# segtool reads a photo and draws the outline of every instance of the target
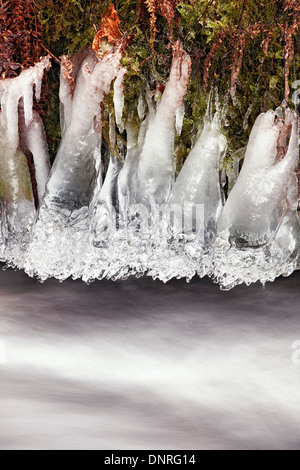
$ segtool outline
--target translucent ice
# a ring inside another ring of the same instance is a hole
[[[117,226],[118,195],[118,187],[117,183],[119,174],[122,167],[122,164],[118,156],[114,155],[110,159],[108,170],[105,179],[104,183],[97,198],[97,201],[92,213],[91,229],[95,236],[93,243],[94,245],[99,247],[107,245],[111,232],[116,230]]]
[[[36,218],[36,213],[32,182],[33,175],[30,174],[27,158],[28,154],[34,158],[34,176],[37,183],[40,202],[43,196],[49,168],[49,161],[44,131],[42,122],[37,113],[33,111],[33,104],[34,86],[36,99],[40,100],[41,84],[45,70],[50,67],[49,56],[43,58],[35,66],[23,71],[20,75],[14,78],[0,80],[0,100],[1,105],[0,118],[0,190],[1,212],[1,239],[0,244],[1,260],[6,261],[19,267],[23,266],[24,257],[31,230]]]
[[[175,126],[177,135],[180,136],[182,131],[184,117],[185,111],[185,107],[183,101],[177,110],[175,115],[176,121]]]
[[[173,278],[211,275],[225,290],[241,283],[273,281],[278,275],[288,275],[300,266],[300,228],[297,210],[298,189],[296,176],[299,154],[297,116],[285,106],[262,114],[258,117],[252,130],[246,152],[242,149],[232,156],[233,164],[220,172],[226,149],[226,140],[221,129],[220,106],[216,102],[216,113],[212,119],[211,105],[204,119],[204,124],[177,178],[174,166],[174,136],[181,133],[184,114],[183,98],[187,90],[191,61],[178,42],[174,47],[170,75],[164,89],[160,82],[153,91],[147,85],[139,96],[137,110],[132,106],[123,118],[123,81],[126,71],[120,64],[122,47],[119,36],[111,45],[97,33],[99,50],[84,48],[72,60],[62,57],[60,93],[61,107],[61,144],[49,178],[49,158],[41,119],[32,108],[34,84],[38,98],[43,70],[48,67],[48,58],[11,81],[0,80],[1,109],[0,114],[0,260],[7,260],[10,265],[24,267],[28,274],[37,276],[42,280],[52,276],[62,280],[70,276],[89,282],[94,279],[125,279],[131,275],[148,275],[165,282]],[[103,110],[104,97],[113,89],[114,109]],[[222,192],[227,170],[230,195],[225,204]],[[244,165],[239,173],[241,159]]]
[[[101,191],[101,156],[100,152],[102,123],[101,118],[101,104],[105,95],[110,91],[111,83],[120,71],[121,49],[119,45],[101,57],[89,48],[84,48],[70,61],[63,58],[60,89],[62,137],[61,143],[48,181],[44,203],[39,212],[39,219],[34,229],[25,267],[26,271],[31,274],[36,273],[42,280],[52,275],[62,280],[69,276],[77,277],[82,274],[84,259],[83,249],[90,243],[90,207],[97,191]]]
[[[149,115],[141,127],[139,139],[135,148],[128,150],[128,165],[125,160],[124,168],[121,173],[119,186],[121,194],[126,197],[130,204],[142,203],[148,207],[152,204],[161,204],[167,201],[170,193],[174,172],[173,155],[175,120],[175,114],[182,101],[187,89],[187,83],[189,78],[191,62],[189,57],[177,43],[174,47],[170,76],[160,101],[155,112],[148,93],[147,99]],[[131,184],[126,176],[129,172],[133,182]]]
[[[168,280],[174,277],[178,278],[183,277],[190,279],[197,273],[202,276],[211,272],[213,259],[213,245],[216,234],[216,224],[222,207],[222,203],[219,179],[219,165],[226,148],[226,140],[221,131],[219,115],[217,112],[211,122],[207,114],[204,120],[204,127],[193,148],[187,158],[172,189],[168,204],[164,211],[161,222],[157,224],[159,228],[155,233],[157,241],[155,252],[152,253],[149,264],[151,275],[164,281]],[[165,227],[165,234],[162,228]]]
[[[219,171],[220,161],[226,149],[226,139],[221,130],[220,115],[216,113],[211,123],[207,115],[204,120],[204,128],[194,147],[189,154],[171,192],[170,203],[175,204],[186,205],[188,210],[188,206],[203,206],[204,210],[204,220],[200,220],[204,225],[204,229],[209,238],[213,239],[216,228],[216,224],[222,208],[222,203],[219,179]],[[192,225],[196,226],[194,220]]]
[[[157,204],[161,204],[167,201],[170,194],[174,172],[173,154],[174,138],[174,118],[179,107],[187,90],[187,85],[190,73],[191,63],[190,57],[183,51],[178,43],[174,47],[173,58],[170,75],[154,118],[150,122],[141,154],[137,171],[139,190],[136,195],[135,202],[141,202],[147,205],[151,202]]]
[[[29,235],[30,230],[35,220],[36,214],[29,170],[26,157],[23,152],[12,143],[6,127],[6,119],[2,112],[0,112],[0,202],[1,206],[0,215],[1,230],[0,235],[0,260],[9,262],[19,266],[22,264],[23,257]]]
[[[117,156],[111,155],[109,168],[95,208],[93,212],[92,229],[94,234],[93,243],[95,247],[99,247],[98,252],[93,248],[89,263],[89,268],[85,267],[84,274],[85,279],[96,277],[101,278],[104,272],[106,277],[125,277],[131,274],[138,274],[146,272],[150,267],[149,258],[155,242],[157,226],[153,223],[150,231],[148,225],[152,208],[167,202],[173,180],[173,145],[175,125],[175,115],[185,93],[190,70],[190,59],[177,44],[174,50],[170,76],[161,99],[156,108],[153,99],[153,93],[147,88],[145,100],[141,95],[139,99],[139,116],[142,120],[145,115],[145,101],[148,108],[148,114],[142,123],[138,135],[135,121],[129,116],[126,123],[127,145],[126,157],[123,166]],[[95,267],[95,259],[98,259],[99,269]]]
[[[49,69],[50,65],[50,56],[45,56],[36,65],[25,70],[16,78],[0,80],[0,98],[1,108],[6,121],[7,133],[8,138],[15,144],[18,140],[18,107],[20,99],[23,98],[24,106],[25,120],[27,127],[30,123],[33,116],[33,88],[35,85],[35,96],[38,101],[40,98],[42,82],[45,69]]]
[[[237,181],[226,202],[219,225],[220,232],[227,231],[230,243],[240,247],[257,247],[268,243],[275,235],[289,205],[288,191],[293,191],[296,176],[295,171],[298,159],[296,120],[292,115],[291,111],[287,110],[286,125],[276,121],[274,112],[270,111],[258,117],[251,133],[245,157],[244,163]],[[287,154],[282,161],[276,162],[277,151],[276,147],[280,134],[285,126],[292,124],[292,133]]]
[[[258,281],[264,282],[272,281],[279,275],[287,275],[294,271],[299,265],[299,242],[300,236],[299,221],[297,213],[297,201],[298,193],[296,173],[299,155],[299,147],[297,118],[291,110],[286,109],[284,123],[271,111],[258,117],[251,134],[242,169],[235,186],[231,192],[223,210],[219,225],[219,235],[215,257],[215,266],[214,270],[215,278],[224,288],[228,289],[243,282],[247,284]],[[290,135],[286,153],[281,142]]]
[[[124,102],[123,83],[124,77],[127,72],[127,68],[121,68],[118,73],[116,79],[114,83],[114,97],[113,97],[115,112],[116,123],[119,128],[121,125]]]
[[[46,137],[42,120],[38,113],[34,111],[31,122],[27,125],[23,122],[22,109],[19,109],[19,129],[21,146],[24,150],[31,153],[33,158],[35,172],[34,173],[37,187],[39,207],[41,206],[45,192],[46,184],[49,178],[50,162]]]
[[[74,69],[74,80],[76,84],[72,98],[68,93],[68,79],[63,76],[60,94],[63,106],[63,130],[61,144],[52,169],[45,199],[45,205],[55,211],[64,210],[64,215],[68,217],[75,211],[84,207],[88,207],[94,192],[97,175],[97,163],[94,159],[95,149],[99,143],[99,128],[101,124],[99,115],[101,103],[105,94],[110,90],[111,83],[118,73],[121,56],[120,48],[108,53],[101,59],[97,58],[94,52],[85,50],[81,51],[72,61]]]

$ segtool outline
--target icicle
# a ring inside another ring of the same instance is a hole
[[[105,94],[109,92],[111,83],[118,73],[121,56],[120,48],[108,53],[101,59],[97,59],[93,52],[86,55],[84,50],[81,57],[76,56],[71,60],[79,65],[76,75],[76,82],[71,107],[66,96],[65,81],[63,81],[62,97],[68,106],[64,108],[65,116],[64,120],[65,126],[61,144],[51,172],[51,176],[47,186],[47,191],[45,202],[55,208],[65,207],[72,211],[89,205],[96,185],[97,172],[94,159],[94,150],[98,143],[98,131],[94,126],[95,118],[99,118],[99,105],[102,101]]]
[[[127,72],[127,69],[123,67],[119,71],[117,75],[116,79],[114,83],[114,94],[113,99],[115,111],[115,112],[116,123],[119,128],[121,126],[123,109],[124,105],[124,101],[123,84],[124,78]]]
[[[35,96],[38,101],[40,98],[42,81],[45,69],[48,70],[50,66],[50,56],[45,56],[34,66],[24,71],[17,77],[9,79],[0,80],[1,96],[1,108],[7,124],[8,136],[11,142],[16,142],[18,139],[18,105],[21,98],[23,98],[26,125],[29,125],[32,119],[33,97],[33,87],[35,84]]]
[[[179,107],[176,112],[175,119],[175,126],[177,135],[180,136],[182,132],[183,122],[185,111],[185,107],[183,101],[182,103]]]
[[[173,156],[174,134],[174,120],[176,111],[181,104],[184,96],[187,90],[187,83],[189,78],[191,63],[190,58],[180,47],[179,42],[174,48],[173,58],[170,75],[154,118],[149,124],[139,163],[138,172],[138,180],[140,186],[138,200],[147,204],[151,201],[157,203],[162,203],[166,201],[169,195],[173,178]]]
[[[140,93],[138,100],[137,110],[139,118],[142,122],[145,117],[146,113],[146,105],[144,95],[143,93]]]
[[[133,119],[128,119],[126,124],[127,142],[127,152],[123,167],[119,174],[118,183],[118,195],[120,212],[124,220],[127,218],[127,204],[130,199],[134,200],[136,196],[135,192],[138,186],[136,181],[137,171],[140,155],[136,125]]]
[[[148,114],[149,120],[152,120],[154,118],[156,110],[153,101],[153,93],[150,89],[149,85],[147,84],[145,97],[148,108]]]
[[[30,176],[26,157],[21,150],[16,147],[11,141],[6,128],[6,117],[0,111],[0,199],[1,203],[0,218],[0,257],[1,261],[7,261],[21,268],[31,228],[35,219],[35,209]]]
[[[226,165],[226,173],[228,180],[228,194],[230,193],[236,182],[239,174],[239,171],[240,161],[244,159],[246,150],[246,147],[243,147],[232,154],[230,158],[230,163]]]
[[[200,221],[204,226],[207,238],[213,241],[213,233],[216,229],[216,223],[222,207],[222,202],[219,181],[219,162],[226,150],[226,137],[221,133],[220,116],[216,113],[212,123],[206,116],[204,120],[204,128],[197,142],[189,154],[177,179],[171,192],[170,203],[174,204],[179,203],[183,208],[184,204],[191,206],[202,205],[205,211],[205,219]]]
[[[2,261],[6,261],[18,267],[23,267],[25,252],[36,215],[31,178],[27,160],[23,152],[24,148],[22,137],[26,134],[35,159],[36,169],[35,173],[41,197],[42,195],[47,177],[44,166],[44,162],[48,157],[42,123],[39,117],[33,111],[33,91],[35,86],[36,98],[40,100],[41,84],[45,69],[50,68],[50,57],[46,56],[34,66],[24,71],[17,77],[9,79],[0,80],[0,98],[1,102],[0,121],[0,188],[2,237],[0,249]]]
[[[112,231],[116,230],[117,216],[117,209],[119,205],[118,184],[118,178],[122,165],[121,160],[117,154],[116,135],[114,113],[109,113],[109,164],[103,185],[99,193],[95,195],[91,210],[92,214],[91,221],[91,227],[94,237],[93,242],[94,246],[99,247],[106,246]]]
[[[102,187],[103,182],[102,167],[101,156],[101,152],[102,136],[103,135],[99,134],[98,139],[98,141],[94,149],[93,155],[93,159],[95,164],[95,169],[97,177],[96,180],[95,194],[99,193]]]
[[[280,116],[281,111],[277,109],[276,113],[272,111],[260,115],[257,119],[251,133],[242,169],[225,205],[219,223],[219,235],[214,264],[214,274],[217,281],[227,290],[243,282],[247,284],[258,281],[264,282],[273,280],[278,276],[283,274],[288,275],[299,265],[299,251],[300,227],[297,212],[297,197],[298,193],[296,171],[298,163],[299,151],[297,123],[297,118],[291,110],[287,109],[285,113],[285,123]],[[281,140],[291,132],[287,152],[283,154]]]
[[[62,56],[61,59],[60,85],[59,91],[60,105],[60,123],[62,135],[69,125],[72,117],[72,102],[75,86],[74,71],[74,67],[72,61],[66,56]]]
[[[37,185],[39,204],[41,206],[45,192],[47,182],[49,177],[50,167],[50,161],[44,128],[42,120],[37,112],[33,112],[33,117],[29,125],[21,126],[20,138],[22,147],[31,152],[33,157],[35,170],[35,177]]]
[[[217,87],[216,85],[214,89],[215,97],[215,109],[218,114],[219,114],[221,120],[221,115],[222,111],[221,106],[219,95],[219,92]]]
[[[62,121],[63,130],[61,143],[56,157],[46,189],[44,203],[39,212],[39,218],[35,226],[26,259],[25,270],[30,274],[37,274],[42,280],[52,275],[62,280],[71,275],[75,278],[82,276],[85,260],[83,254],[88,244],[93,245],[89,231],[91,213],[98,196],[97,190],[101,188],[102,178],[99,157],[99,144],[102,126],[101,106],[104,96],[110,92],[112,82],[119,72],[122,48],[120,43],[103,56],[85,48],[72,58],[73,71],[71,81],[75,86],[72,92],[72,99],[68,98],[70,81],[62,72],[62,82],[61,93],[64,115]]]
[[[251,103],[248,108],[245,114],[243,122],[243,129],[245,132],[248,128],[248,121],[251,114],[254,108],[255,104],[253,103]]]
[[[111,158],[105,180],[101,190],[93,213],[91,226],[94,236],[93,244],[97,247],[105,247],[111,234],[112,230],[116,230],[117,222],[117,214],[116,207],[118,203],[118,198],[117,181],[122,165],[120,160],[115,154]]]
[[[110,154],[111,156],[114,155],[115,151],[116,143],[116,131],[114,114],[113,113],[109,113],[109,144]]]
[[[235,185],[231,192],[223,210],[222,217],[220,221],[220,230],[229,230],[231,242],[239,245],[258,246],[265,243],[274,231],[282,217],[278,213],[276,226],[273,221],[267,215],[275,210],[281,212],[280,208],[282,205],[279,200],[278,210],[275,200],[275,181],[269,178],[266,169],[270,168],[274,163],[276,152],[276,144],[280,131],[280,127],[274,123],[275,114],[272,110],[267,113],[260,115],[257,119],[251,133],[242,169]]]

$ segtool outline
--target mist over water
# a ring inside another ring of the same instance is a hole
[[[101,281],[88,286],[80,281],[67,281],[62,284],[52,279],[41,285],[23,273],[9,270],[0,272],[0,342],[4,342],[6,350],[6,364],[0,365],[0,449],[142,449],[297,449],[300,444],[300,367],[292,363],[292,342],[300,340],[299,289],[300,273],[296,272],[290,278],[280,278],[262,290],[261,285],[239,286],[229,292],[223,292],[207,278],[194,280],[189,284],[174,280],[165,285],[147,278],[113,282]]]

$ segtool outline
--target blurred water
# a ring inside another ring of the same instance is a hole
[[[289,278],[282,278],[262,289],[259,285],[248,287],[240,286],[229,292],[222,292],[209,279],[195,280],[190,284],[174,280],[165,285],[147,278],[116,282],[102,281],[89,286],[81,282],[66,281],[63,285],[53,280],[41,285],[22,273],[0,270],[0,342],[4,342],[6,350],[6,364],[0,365],[0,449],[204,449],[277,449],[295,449],[300,447],[300,367],[292,364],[292,343],[300,338],[299,291],[300,272],[295,273]]]

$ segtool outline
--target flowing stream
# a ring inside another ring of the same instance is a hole
[[[193,280],[189,285],[182,280],[173,280],[166,284],[146,278],[115,282],[103,280],[88,286],[80,281],[67,281],[61,284],[54,279],[42,284],[18,271],[0,271],[1,312],[0,335],[0,449],[279,449],[298,449],[300,444],[300,370],[292,344],[300,339],[299,292],[300,271],[287,278],[279,278],[264,289],[258,284],[249,287],[239,286],[229,292],[223,292],[208,278]]]

